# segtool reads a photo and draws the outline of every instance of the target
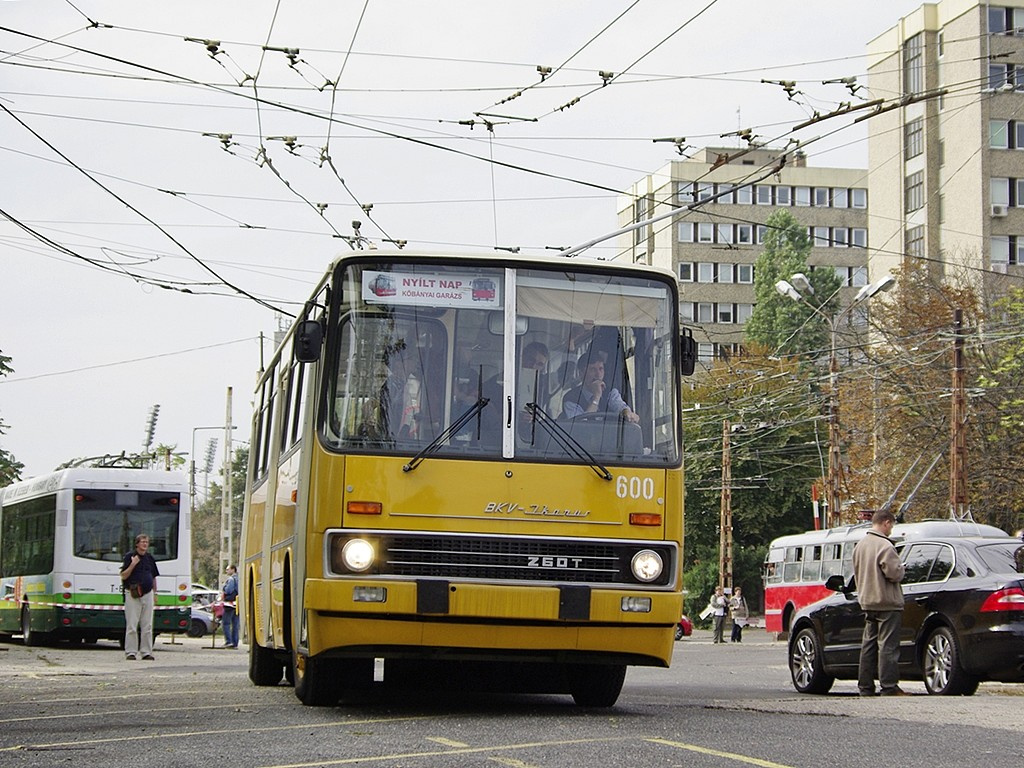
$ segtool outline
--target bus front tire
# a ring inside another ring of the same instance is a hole
[[[339,697],[335,672],[335,665],[332,660],[316,657],[304,656],[295,651],[293,655],[293,667],[294,689],[295,694],[305,706],[332,706],[338,701]]]
[[[626,672],[626,665],[579,664],[568,667],[568,673],[570,693],[578,706],[604,708],[614,706],[623,686]]]

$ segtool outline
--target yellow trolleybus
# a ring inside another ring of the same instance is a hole
[[[612,706],[620,693],[627,665],[668,666],[681,609],[681,555],[684,531],[679,378],[694,370],[694,339],[679,325],[676,280],[667,271],[581,259],[390,253],[371,251],[343,255],[332,264],[257,384],[242,538],[241,611],[250,649],[250,679],[257,685],[276,685],[286,675],[302,703],[325,706],[379,683],[396,685],[417,675],[452,673],[505,689],[570,693],[579,705]]]

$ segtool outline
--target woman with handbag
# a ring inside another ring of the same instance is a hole
[[[153,652],[153,619],[156,585],[156,578],[159,574],[155,559],[148,551],[150,538],[145,534],[140,534],[135,537],[135,549],[124,556],[120,573],[123,584],[125,603],[124,609],[126,626],[124,646],[127,660],[135,660],[140,650],[142,660],[154,660]]]

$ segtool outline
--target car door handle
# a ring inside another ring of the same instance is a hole
[[[925,605],[930,599],[930,596],[920,596],[915,598],[915,602],[921,605]]]

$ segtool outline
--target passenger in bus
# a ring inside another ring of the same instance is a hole
[[[124,556],[120,573],[124,588],[125,603],[124,608],[126,626],[124,646],[127,660],[135,660],[141,650],[142,660],[153,660],[153,619],[157,577],[159,573],[155,559],[149,552],[149,537],[145,534],[138,534],[134,539],[135,549]]]
[[[577,367],[582,383],[569,391],[563,399],[562,415],[567,418],[576,418],[587,414],[608,413],[618,416],[631,423],[639,423],[639,417],[625,402],[617,388],[608,389],[605,382],[606,354],[599,351],[595,356],[584,355],[578,360]]]
[[[533,416],[526,407],[530,403],[539,403],[548,387],[546,371],[550,352],[543,342],[534,341],[526,344],[523,349],[517,385],[520,389],[518,399],[520,406],[517,417],[517,429],[521,438],[528,439],[532,428]],[[483,397],[488,398],[488,404],[481,413],[481,443],[491,446],[500,444],[501,420],[504,408],[503,383],[503,374],[500,372],[483,383]]]

